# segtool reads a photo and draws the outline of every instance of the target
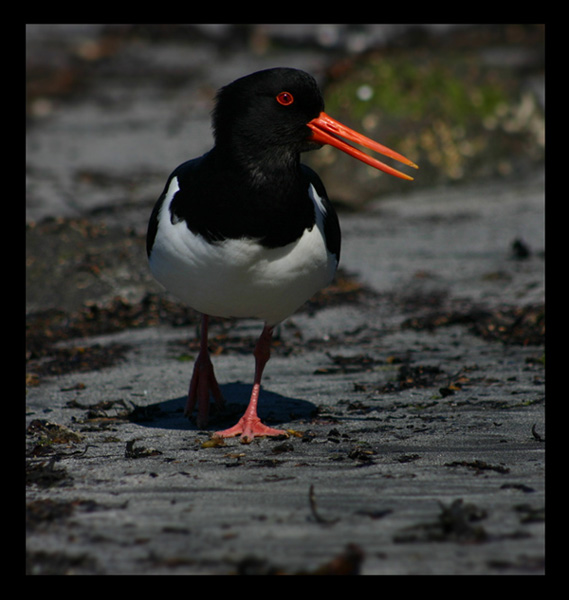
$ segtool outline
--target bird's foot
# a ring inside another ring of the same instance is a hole
[[[225,403],[214,373],[213,366],[208,353],[200,353],[195,363],[184,413],[189,418],[197,404],[197,417],[196,421],[199,428],[204,427],[208,424],[210,403],[210,393],[213,398],[218,409],[222,409]]]
[[[263,424],[258,416],[253,416],[245,414],[236,425],[225,430],[214,433],[214,437],[225,438],[240,435],[242,442],[247,443],[251,442],[255,437],[272,436],[288,435],[286,431],[272,428]]]

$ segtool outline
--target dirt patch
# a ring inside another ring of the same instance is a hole
[[[99,221],[84,219],[49,219],[39,224],[28,224],[26,230],[26,303],[28,312],[37,312],[56,309],[68,313],[79,311],[84,305],[95,302],[108,302],[110,298],[129,292],[139,292],[153,283],[145,260],[144,237],[131,230],[109,227]]]
[[[439,311],[435,310],[425,315],[409,318],[402,325],[403,329],[424,330],[433,330],[439,327],[455,325],[465,325],[469,331],[489,341],[499,341],[505,344],[526,345],[543,345],[545,341],[545,304],[539,304],[530,306],[490,309],[474,306],[464,308]]]
[[[431,522],[414,525],[397,534],[394,538],[394,542],[399,543],[451,542],[472,543],[479,543],[487,541],[488,535],[483,526],[478,524],[487,517],[487,512],[473,504],[464,503],[462,499],[458,499],[447,506],[441,504],[441,511],[437,518]]]

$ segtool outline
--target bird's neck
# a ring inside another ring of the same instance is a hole
[[[206,161],[212,161],[207,170],[215,173],[215,179],[212,185],[218,190],[216,194],[208,195],[208,206],[211,210],[213,198],[217,204],[212,212],[215,216],[215,221],[206,223],[208,230],[218,232],[220,238],[249,237],[261,240],[265,244],[270,247],[282,246],[299,238],[303,230],[312,226],[314,222],[314,208],[308,194],[308,184],[301,169],[299,157],[283,157],[275,153],[260,160],[245,160],[245,156],[227,152],[215,147],[207,156]],[[240,223],[240,229],[235,227]]]
[[[261,191],[265,189],[281,190],[286,194],[286,188],[293,187],[299,183],[301,178],[300,159],[299,153],[295,153],[283,148],[275,147],[267,149],[234,149],[228,150],[222,146],[215,146],[212,152],[213,158],[221,168],[217,172],[231,172],[242,185],[247,185],[248,189],[253,189]]]

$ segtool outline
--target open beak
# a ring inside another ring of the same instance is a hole
[[[319,116],[311,120],[307,125],[313,131],[309,139],[318,143],[331,145],[359,160],[373,167],[402,179],[413,180],[413,178],[387,165],[338,138],[340,136],[381,154],[387,156],[414,168],[419,168],[416,164],[398,153],[345,126],[322,111]]]

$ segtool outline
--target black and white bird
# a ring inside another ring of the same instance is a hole
[[[378,169],[405,179],[413,179],[341,140],[340,136],[411,166],[417,166],[401,155],[346,127],[324,113],[324,101],[315,79],[304,71],[288,68],[274,68],[253,73],[225,86],[218,92],[213,117],[214,147],[202,156],[183,163],[171,174],[150,218],[147,236],[147,252],[151,271],[159,283],[202,315],[200,351],[194,365],[185,412],[189,416],[197,405],[197,425],[204,428],[208,421],[210,394],[219,408],[224,402],[208,351],[208,316],[257,318],[265,323],[255,349],[255,377],[249,404],[243,416],[235,426],[213,435],[224,437],[240,435],[244,442],[258,436],[280,435],[285,432],[265,426],[256,414],[263,371],[269,358],[273,328],[333,279],[340,257],[341,234],[338,219],[318,174],[300,162],[300,153],[329,144]]]

